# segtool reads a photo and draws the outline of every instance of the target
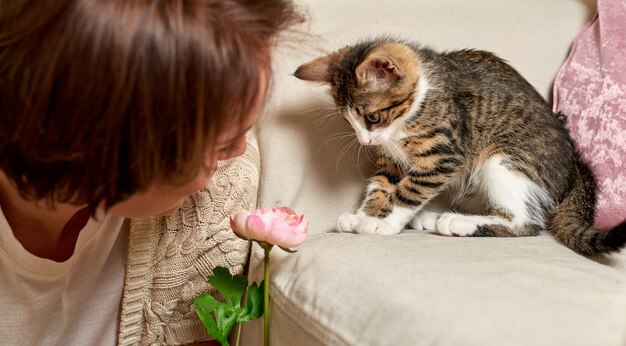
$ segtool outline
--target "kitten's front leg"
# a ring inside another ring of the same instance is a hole
[[[345,214],[340,218],[338,227],[342,232],[371,233],[388,235],[400,233],[417,213],[421,211],[426,204],[439,194],[443,187],[451,178],[456,171],[456,167],[444,168],[435,166],[434,168],[416,170],[406,173],[403,178],[397,180],[385,175],[380,175],[373,178],[362,206],[356,214]]]
[[[371,178],[366,193],[366,195],[359,209],[356,213],[346,213],[340,216],[338,220],[337,227],[340,232],[344,232],[387,235],[398,234],[402,229],[403,225],[398,226],[394,219],[388,220],[388,216],[393,215],[392,211],[393,206],[391,202],[395,189],[394,178],[387,175],[377,175]]]
[[[357,213],[346,213],[339,217],[337,227],[340,232],[364,233],[371,234],[391,235],[400,233],[413,216],[417,210],[396,205],[393,202],[396,191],[396,186],[392,181],[394,178],[387,175],[377,175],[371,179],[363,202]]]
[[[389,214],[390,198],[393,194],[395,188],[394,184],[390,181],[391,178],[384,175],[377,175],[371,178],[367,189],[365,197],[359,209],[356,213],[345,213],[338,218],[337,227],[340,232],[361,233],[386,234],[393,234],[393,227],[382,219]]]

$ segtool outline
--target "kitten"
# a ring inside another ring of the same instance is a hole
[[[294,74],[299,79],[327,84],[339,110],[354,129],[361,145],[372,147],[377,155],[377,173],[370,179],[362,205],[355,214],[347,213],[338,218],[338,231],[388,235],[400,233],[406,226],[453,236],[532,236],[547,228],[559,241],[580,254],[591,255],[619,250],[626,242],[626,221],[611,230],[601,231],[593,228],[596,184],[589,169],[580,159],[564,126],[533,87],[510,66],[490,52],[465,50],[440,53],[416,44],[388,38],[380,38],[344,48],[301,65]]]

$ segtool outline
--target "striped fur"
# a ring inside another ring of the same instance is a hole
[[[493,54],[484,51],[464,50],[441,53],[410,42],[386,38],[381,38],[349,46],[300,66],[294,75],[298,78],[330,85],[330,92],[343,115],[353,127],[360,143],[376,150],[378,171],[370,180],[363,203],[357,212],[344,214],[337,223],[340,231],[366,233],[397,234],[409,224],[413,227],[452,236],[530,236],[538,234],[540,229],[549,229],[559,241],[581,254],[588,255],[618,251],[626,242],[626,223],[611,230],[600,231],[592,228],[595,203],[595,182],[587,167],[582,163],[564,126],[533,87],[511,67]]]

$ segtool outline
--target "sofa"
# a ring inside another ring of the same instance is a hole
[[[372,173],[371,161],[352,142],[351,128],[334,110],[327,88],[298,80],[291,75],[300,64],[360,39],[385,34],[419,41],[437,49],[477,48],[494,52],[515,67],[549,101],[553,80],[567,56],[573,40],[596,10],[595,0],[440,0],[436,1],[414,0],[298,0],[297,5],[307,14],[307,21],[283,38],[275,50],[273,84],[269,104],[256,130],[261,154],[261,172],[258,207],[289,206],[310,220],[309,236],[295,254],[276,249],[271,252],[270,321],[270,342],[272,346],[363,345],[626,345],[626,252],[594,258],[583,257],[556,242],[549,234],[520,238],[453,238],[409,230],[394,236],[333,233],[338,215],[357,210],[363,194],[366,180]],[[263,323],[261,318],[243,326],[241,345],[262,345]],[[255,244],[251,251],[248,278],[259,282],[263,275],[263,251]]]

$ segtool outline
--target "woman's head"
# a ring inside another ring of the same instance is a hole
[[[134,194],[148,191],[154,185],[181,186],[210,175],[220,150],[220,134],[227,132],[240,133],[253,123],[263,101],[270,69],[270,48],[277,33],[296,18],[291,3],[285,0],[194,0],[176,1],[136,0],[67,0],[34,2],[18,0],[0,0],[0,155],[0,169],[13,181],[24,196],[35,199],[110,207]]]

